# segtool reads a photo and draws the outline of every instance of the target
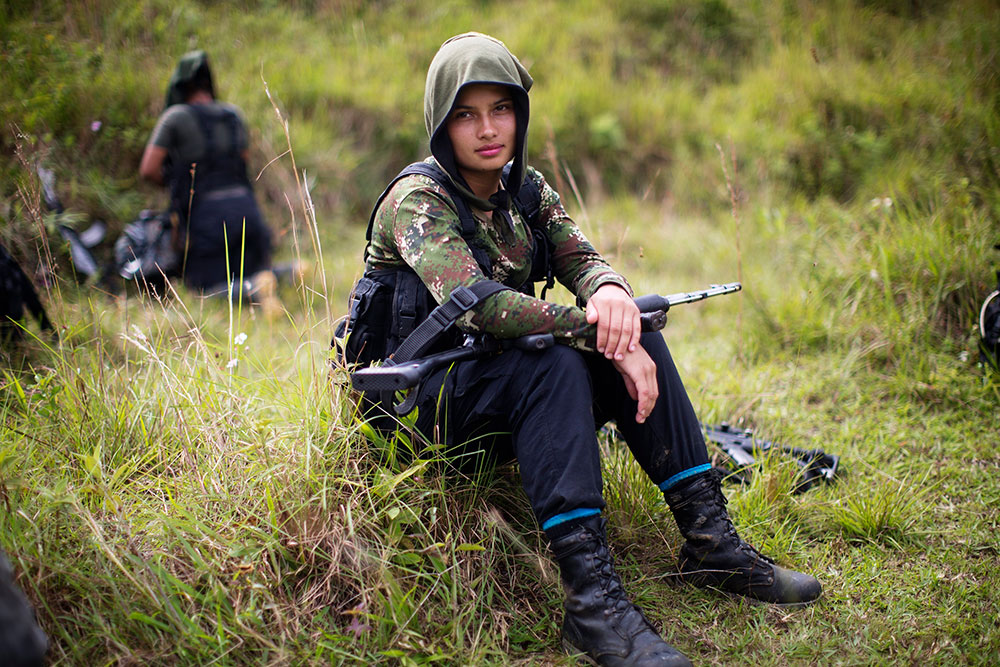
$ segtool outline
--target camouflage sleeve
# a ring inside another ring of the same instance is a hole
[[[620,286],[632,295],[631,287],[624,277],[614,271],[588,240],[563,207],[558,193],[548,185],[538,171],[530,167],[528,174],[537,184],[541,193],[540,222],[553,245],[552,262],[555,275],[559,281],[578,297],[581,303],[586,303],[598,288],[605,283],[612,283]]]
[[[439,303],[445,300],[453,289],[460,285],[470,285],[486,278],[461,235],[458,216],[445,195],[432,188],[419,188],[399,199],[394,211],[381,211],[375,223],[384,229],[385,216],[391,216],[393,241],[402,260],[415,271]],[[489,297],[459,320],[458,324],[464,331],[489,333],[501,338],[510,338],[533,333],[552,333],[558,342],[591,352],[596,348],[596,328],[586,322],[584,311],[574,306],[562,306],[531,297],[512,290],[508,290]]]

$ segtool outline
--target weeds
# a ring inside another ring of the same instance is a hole
[[[926,480],[895,479],[885,476],[873,484],[853,491],[845,490],[843,496],[820,508],[821,513],[831,522],[841,530],[847,539],[882,542],[901,550],[907,541],[920,539],[922,530],[921,523],[926,521],[926,498],[934,489]]]
[[[161,299],[128,288],[118,297],[96,294],[60,278],[45,296],[60,339],[31,341],[20,358],[6,356],[0,382],[0,538],[52,639],[54,663],[327,664],[566,664],[558,646],[560,583],[512,466],[458,474],[440,448],[413,442],[405,430],[381,440],[357,422],[340,370],[328,370],[330,327],[357,272],[367,208],[389,176],[424,150],[418,109],[424,65],[443,38],[468,27],[498,33],[533,69],[534,162],[562,181],[564,202],[639,292],[669,292],[742,277],[746,309],[720,300],[676,310],[665,333],[700,417],[748,425],[789,446],[817,446],[842,456],[842,482],[794,495],[794,465],[768,457],[746,488],[726,488],[740,533],[779,562],[817,574],[827,591],[819,606],[791,615],[675,585],[673,556],[681,543],[661,496],[619,442],[601,440],[611,542],[629,590],[673,644],[705,663],[988,663],[997,652],[995,424],[997,381],[975,367],[971,322],[992,277],[985,263],[996,232],[995,93],[996,27],[979,1],[911,10],[884,3],[768,6],[679,2],[574,5],[572,22],[557,3],[423,12],[410,3],[221,7],[182,2],[165,13],[156,2],[101,13],[101,6],[16,5],[4,13],[1,77],[12,91],[0,109],[22,129],[4,138],[3,239],[36,239],[45,229],[28,157],[41,155],[59,171],[71,213],[121,223],[138,204],[133,175],[174,55],[196,42],[213,43],[223,96],[247,111],[268,216],[286,252],[317,265],[317,273],[282,291],[288,317],[277,321],[172,287]],[[33,263],[60,265],[58,245]],[[721,170],[717,144],[730,147]]]

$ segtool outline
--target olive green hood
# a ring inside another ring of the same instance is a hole
[[[528,72],[502,42],[484,34],[472,32],[453,37],[444,42],[431,62],[426,79],[424,102],[425,125],[429,136],[431,153],[461,192],[479,209],[509,208],[508,198],[493,196],[488,202],[476,197],[458,171],[451,142],[444,125],[461,88],[469,83],[484,83],[506,85],[512,90],[517,121],[516,143],[510,177],[507,186],[510,199],[516,195],[526,171],[526,140],[529,117],[528,92],[532,84],[532,79]]]
[[[180,59],[168,85],[166,100],[166,107],[185,102],[185,88],[199,77],[207,80],[209,91],[214,98],[215,96],[211,73],[208,62],[207,54],[200,49],[186,54]]]

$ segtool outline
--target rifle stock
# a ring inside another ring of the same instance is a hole
[[[381,366],[360,369],[351,374],[352,385],[356,390],[377,392],[403,390],[415,387],[426,377],[442,366],[459,361],[483,357],[507,348],[513,348],[529,351],[546,349],[554,344],[554,337],[550,334],[532,334],[502,342],[495,339],[488,339],[471,342],[466,345],[401,364],[395,364],[390,360]]]
[[[489,353],[485,346],[474,345],[457,348],[398,365],[386,365],[360,369],[351,374],[352,385],[356,390],[367,392],[397,391],[416,387],[422,379],[444,365],[463,360],[477,358]]]

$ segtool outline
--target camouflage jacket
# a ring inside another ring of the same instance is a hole
[[[367,270],[399,269],[408,266],[417,274],[438,303],[444,301],[455,287],[487,279],[462,236],[458,213],[445,189],[426,176],[411,175],[398,180],[376,213],[367,258]],[[459,320],[458,326],[466,332],[487,332],[503,339],[533,333],[552,333],[558,342],[591,352],[596,347],[596,327],[587,323],[584,310],[578,307],[558,305],[514,291],[504,291],[488,298]],[[632,294],[628,281],[610,267],[567,214],[558,196],[537,170],[528,167],[528,176],[535,181],[541,194],[540,226],[552,242],[551,262],[555,277],[584,303],[605,283],[618,284]],[[531,269],[532,239],[528,224],[512,209],[513,229],[498,215],[492,216],[472,208],[479,225],[475,240],[486,252],[492,263],[493,279],[515,289],[526,281]]]

